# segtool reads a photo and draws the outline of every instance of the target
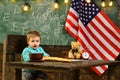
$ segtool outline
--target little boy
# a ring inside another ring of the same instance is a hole
[[[37,53],[35,54],[39,53],[37,54],[43,53],[43,56],[48,56],[50,55],[46,53],[43,48],[39,46],[40,44],[41,37],[40,36],[39,32],[35,31],[29,31],[27,35],[27,42],[28,46],[24,49],[22,53],[23,61],[25,62],[29,62],[30,60],[29,54],[32,54]],[[35,78],[37,75],[38,73],[40,77],[41,78],[44,80],[48,80],[48,78],[46,74],[40,71],[32,70],[22,69],[22,80],[35,80]]]

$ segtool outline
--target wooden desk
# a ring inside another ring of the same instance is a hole
[[[84,68],[95,66],[106,65],[112,65],[118,63],[120,63],[119,61],[111,61],[95,60],[80,60],[82,61],[72,62],[55,62],[51,61],[50,63],[50,61],[38,62],[8,62],[6,63],[7,67],[8,67],[6,71],[9,72],[9,73],[10,74],[6,73],[6,79],[4,80],[20,80],[20,76],[22,75],[17,75],[19,70],[24,68],[25,69],[31,69],[45,71],[57,72],[59,74],[58,78],[55,79],[58,80],[79,80],[79,69]],[[65,75],[62,74],[64,73]]]

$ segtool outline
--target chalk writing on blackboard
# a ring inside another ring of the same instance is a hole
[[[15,5],[14,12],[14,14],[20,14],[21,12],[21,7],[17,5]]]
[[[3,20],[4,22],[9,21],[10,21],[10,13],[4,13]]]

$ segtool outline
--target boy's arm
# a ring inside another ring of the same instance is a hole
[[[40,52],[44,53],[43,54],[43,56],[51,56],[47,53],[46,53],[42,47],[40,47]]]
[[[30,61],[29,52],[26,48],[25,48],[22,53],[22,55],[23,61],[27,62]]]

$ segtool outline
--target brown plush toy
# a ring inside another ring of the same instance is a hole
[[[73,59],[80,59],[81,57],[82,51],[80,49],[81,44],[78,42],[71,42],[71,48],[68,53],[68,58]]]

